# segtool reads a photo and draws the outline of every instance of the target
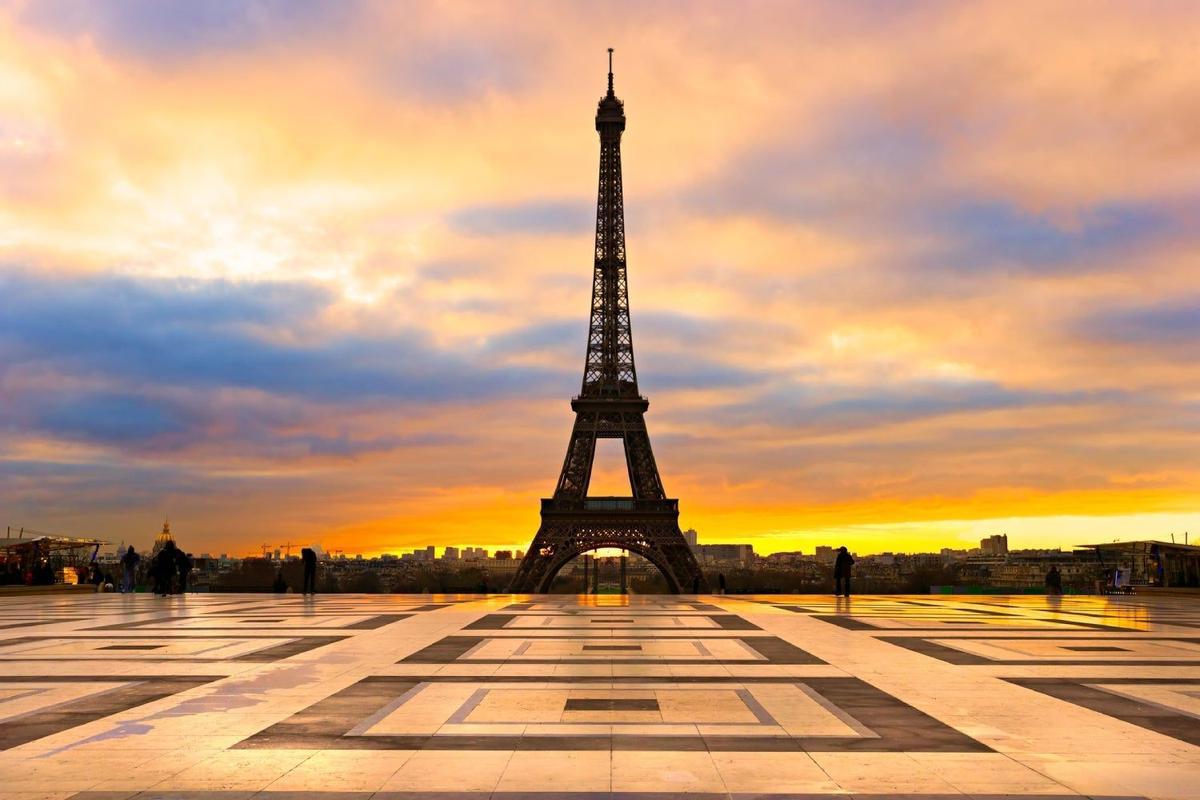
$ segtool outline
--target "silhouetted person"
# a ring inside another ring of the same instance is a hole
[[[282,569],[280,569],[273,584],[273,591],[276,593],[287,593],[288,586],[283,576]]]
[[[699,576],[696,576],[693,578],[692,591],[693,594],[699,594],[700,580]]]
[[[315,594],[315,583],[317,559],[315,551],[307,547],[302,549],[301,554],[301,558],[303,565],[303,594]]]
[[[93,562],[90,566],[89,582],[99,591],[103,583],[103,575],[99,565]]]
[[[1062,579],[1061,574],[1056,565],[1052,565],[1045,577],[1045,583],[1048,595],[1062,595]]]
[[[194,563],[190,555],[181,550],[177,550],[176,562],[179,578],[179,592],[182,594],[187,592],[188,580],[194,565]]]
[[[127,593],[134,591],[135,577],[136,569],[141,557],[132,545],[130,545],[120,561],[123,569],[123,579],[121,591]]]
[[[719,593],[724,596],[726,592],[726,579],[723,573],[719,573],[718,576]]]
[[[171,592],[173,579],[177,570],[176,555],[177,549],[174,541],[168,541],[154,559],[152,566],[152,574],[154,582],[154,593],[165,597]]]
[[[850,583],[851,579],[851,570],[854,560],[844,545],[838,551],[834,565],[835,596],[842,595],[844,586],[844,596],[849,597],[851,593]]]

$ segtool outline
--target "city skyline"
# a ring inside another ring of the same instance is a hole
[[[0,5],[0,171],[0,393],[0,505],[10,525],[117,540],[152,536],[167,514],[190,550],[250,554],[264,541],[295,542],[371,554],[429,545],[525,549],[570,427],[567,404],[583,362],[595,184],[594,104],[603,91],[604,49],[613,45],[631,123],[623,141],[633,323],[658,462],[683,524],[710,542],[751,542],[762,554],[839,543],[864,552],[940,550],[1001,533],[1039,548],[1200,531],[1196,355],[1200,334],[1194,218],[1200,174],[1190,58],[1200,11],[1181,4],[1090,7],[1086,16],[1036,4],[926,5],[902,14],[826,5],[753,4],[745,14],[710,4],[683,19],[665,7],[628,9],[618,22],[583,4],[548,4],[518,20],[500,8],[266,3],[218,12],[141,2],[50,2]],[[600,448],[594,494],[621,494],[622,462]]]

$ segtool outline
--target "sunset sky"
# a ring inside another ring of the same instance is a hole
[[[367,554],[437,544],[526,547],[561,467],[582,372],[590,285],[598,143],[592,120],[605,83],[605,47],[615,47],[616,88],[628,115],[623,157],[634,344],[652,439],[666,488],[703,542],[752,542],[761,553],[843,543],[860,552],[972,546],[985,534],[1008,533],[1013,548],[1200,533],[1200,4],[1194,2],[964,3],[422,3],[277,0],[34,0],[0,5],[0,515],[4,524],[148,545],[167,514],[185,550],[246,554],[289,541]],[[616,492],[624,465],[604,447],[596,493]]]

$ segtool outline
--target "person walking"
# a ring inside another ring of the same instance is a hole
[[[121,563],[123,570],[123,579],[121,589],[122,593],[130,593],[134,591],[136,568],[140,561],[141,557],[136,551],[134,547],[130,545],[121,559]]]
[[[315,551],[310,548],[306,547],[301,550],[301,557],[303,565],[303,595],[315,594],[315,588],[316,566],[317,560]]]
[[[835,596],[842,596],[844,586],[844,596],[849,597],[851,593],[850,585],[851,577],[851,570],[854,560],[845,546],[841,546],[838,551],[834,565]]]
[[[1045,584],[1048,594],[1053,596],[1062,595],[1062,579],[1061,574],[1056,565],[1052,565],[1045,577]]]
[[[718,573],[719,595],[726,595],[726,579],[723,573]]]

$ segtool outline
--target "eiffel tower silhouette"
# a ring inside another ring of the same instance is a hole
[[[602,547],[625,549],[649,560],[661,571],[671,592],[708,590],[703,574],[678,525],[678,500],[667,498],[652,451],[644,417],[649,403],[639,392],[634,359],[628,299],[620,142],[626,123],[623,105],[613,91],[612,48],[609,49],[608,92],[599,102],[595,123],[600,139],[600,155],[591,315],[581,393],[570,402],[576,417],[562,470],[553,497],[541,500],[541,525],[511,583],[510,592],[545,593],[562,567],[581,554]],[[632,493],[632,497],[588,497],[597,438],[622,438]]]

